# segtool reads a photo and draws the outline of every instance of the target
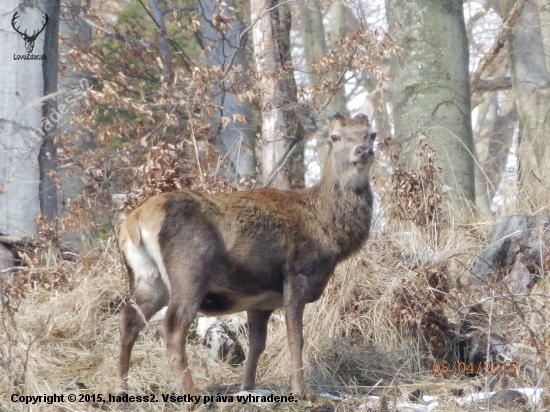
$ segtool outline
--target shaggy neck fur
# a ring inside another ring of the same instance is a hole
[[[338,252],[338,261],[344,260],[353,253],[360,249],[369,234],[372,216],[372,210],[373,198],[369,180],[368,171],[361,172],[358,176],[355,169],[350,174],[342,170],[335,170],[330,153],[320,182],[309,190],[309,202],[330,239],[334,239],[334,246]]]

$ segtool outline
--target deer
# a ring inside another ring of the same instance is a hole
[[[23,12],[23,23],[20,22],[22,16],[19,13],[19,9],[15,12],[12,18],[11,24],[14,30],[22,37],[25,42],[26,51],[29,55],[33,51],[36,39],[45,28],[49,20],[49,18],[47,14],[37,9],[30,9]],[[34,28],[32,34],[29,34],[28,31],[32,27],[28,27],[23,31],[21,31],[21,25],[28,25],[32,23],[33,14],[36,14],[39,13],[41,18],[42,18],[41,27],[37,28]]]
[[[186,335],[198,311],[208,316],[247,311],[249,349],[240,390],[254,390],[259,358],[266,346],[268,322],[274,309],[283,308],[291,361],[291,387],[294,398],[309,398],[304,381],[302,351],[304,343],[303,330],[303,316],[305,305],[320,298],[338,263],[346,259],[359,250],[368,238],[371,224],[373,199],[369,171],[374,159],[374,142],[377,134],[371,132],[368,116],[360,114],[350,118],[334,112],[330,117],[326,132],[329,147],[328,156],[319,183],[312,187],[300,190],[256,189],[214,194],[186,190],[159,194],[150,198],[129,214],[119,229],[119,245],[129,274],[130,294],[120,316],[120,351],[118,365],[119,393],[126,393],[131,352],[139,332],[157,311],[168,305],[163,323],[165,343],[169,362],[177,375],[182,392],[190,397],[198,394],[190,372],[186,351]]]

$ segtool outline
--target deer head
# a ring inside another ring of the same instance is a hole
[[[28,54],[32,53],[35,41],[39,35],[45,28],[48,22],[49,18],[47,14],[35,8],[32,13],[28,13],[26,9],[21,15],[18,9],[13,16],[11,24],[15,31],[20,34],[25,42],[26,50]],[[41,22],[38,28],[34,22],[37,20],[35,17],[38,12]],[[24,29],[20,28],[24,25]]]
[[[376,133],[371,133],[369,121],[367,115],[361,114],[357,115],[352,118],[345,117],[338,113],[334,113],[329,116],[330,123],[328,127],[328,142],[331,152],[329,155],[329,167],[333,168],[332,173],[339,177],[340,183],[347,184],[357,187],[362,187],[369,183],[369,171],[374,159],[374,141],[376,137]]]

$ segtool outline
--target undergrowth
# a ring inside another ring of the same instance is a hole
[[[467,280],[472,263],[483,249],[498,218],[474,218],[472,214],[453,219],[445,218],[443,197],[437,187],[437,171],[429,165],[414,174],[399,168],[393,175],[393,201],[397,208],[391,211],[391,203],[385,203],[386,214],[396,217],[384,229],[374,233],[359,254],[340,265],[320,300],[307,306],[304,318],[306,379],[313,393],[336,393],[345,400],[340,402],[317,396],[313,406],[306,402],[271,406],[277,410],[303,410],[314,407],[330,410],[389,410],[392,402],[409,399],[416,392],[438,396],[441,410],[456,410],[455,395],[474,393],[480,386],[491,390],[524,386],[548,388],[545,372],[550,362],[550,315],[547,308],[550,285],[545,276],[526,293],[519,296],[502,289],[470,285]],[[86,246],[73,261],[65,260],[51,241],[37,242],[33,248],[18,252],[21,266],[2,282],[3,304],[0,329],[0,362],[4,373],[0,378],[0,410],[61,410],[59,405],[24,406],[10,401],[12,395],[59,394],[113,394],[116,386],[116,365],[118,353],[118,318],[127,290],[126,275],[114,237]],[[129,394],[177,394],[178,388],[165,356],[161,320],[153,319],[141,333],[132,353]],[[487,336],[504,336],[506,344],[521,345],[528,356],[520,361],[516,376],[481,375],[475,376],[433,374],[434,362],[466,360],[464,352],[478,341],[482,347]],[[282,313],[278,311],[269,323],[268,343],[258,368],[257,386],[286,396],[289,390],[290,362]],[[188,346],[191,368],[197,387],[210,394],[235,393],[244,369],[211,359],[199,342],[193,341]],[[91,401],[70,404],[70,410],[118,410],[117,404],[99,404]],[[181,410],[183,405],[161,402],[139,406],[139,410]],[[254,406],[220,404],[217,410],[256,410]],[[365,406],[370,394],[380,396],[377,406]],[[425,178],[430,180],[429,190],[425,190]],[[241,337],[246,348],[246,336]]]

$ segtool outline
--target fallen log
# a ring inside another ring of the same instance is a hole
[[[3,244],[8,247],[28,247],[26,246],[32,247],[36,246],[36,242],[32,238],[26,237],[20,237],[11,235],[7,235],[0,233],[0,244]]]
[[[530,288],[542,275],[549,259],[550,231],[550,216],[538,215],[514,215],[503,217],[498,224],[491,237],[489,247],[482,252],[471,268],[470,281],[477,284],[484,283],[504,282],[508,284],[511,291],[524,291]]]

